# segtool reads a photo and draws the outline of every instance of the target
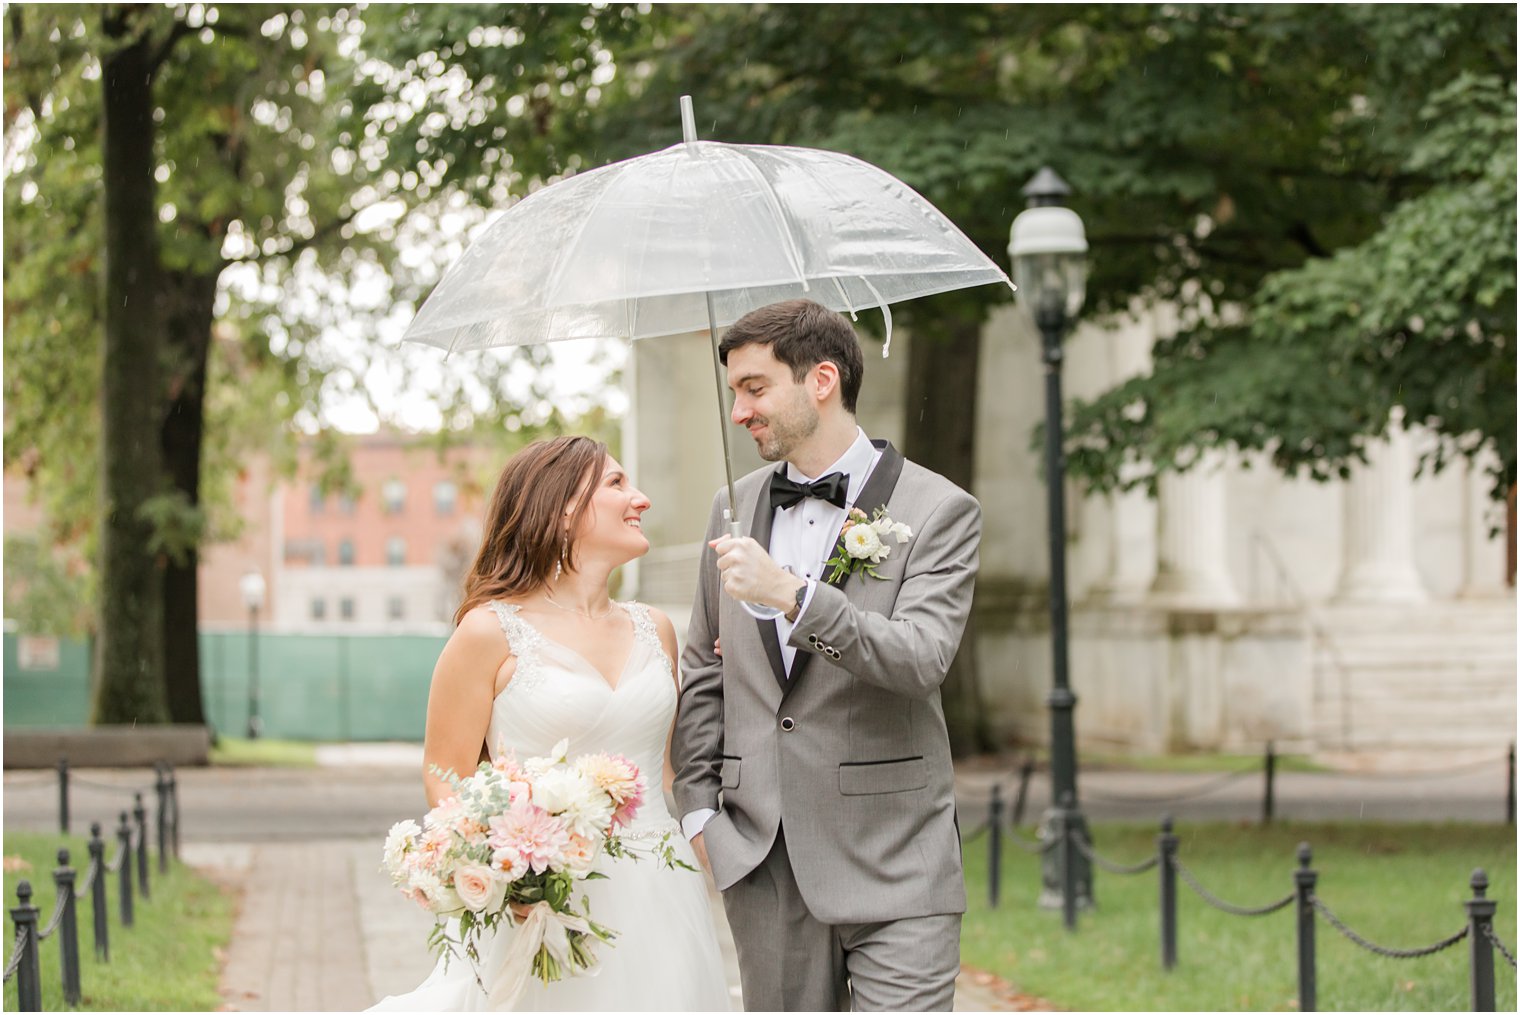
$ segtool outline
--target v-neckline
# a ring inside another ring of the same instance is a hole
[[[516,607],[516,612],[519,620],[530,628],[542,639],[566,651],[577,659],[597,676],[610,693],[616,693],[622,686],[639,647],[638,628],[629,609],[622,602],[614,602],[615,607],[620,608],[629,621],[632,629],[633,636],[631,645],[621,666],[618,670],[615,682],[607,679],[606,673],[594,664],[585,655],[559,639],[550,636],[525,617],[519,604],[510,604]]]

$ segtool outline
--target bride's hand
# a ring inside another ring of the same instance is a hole
[[[705,845],[703,833],[699,833],[690,840],[690,844],[697,859],[704,870],[711,874],[711,867]]]
[[[714,646],[714,651],[717,656],[722,657],[721,639],[720,637],[715,639]]]

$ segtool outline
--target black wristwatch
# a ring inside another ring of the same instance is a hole
[[[788,619],[795,620],[796,616],[800,615],[800,611],[806,599],[809,588],[809,583],[806,580],[796,591],[793,610],[789,612],[793,615]]]

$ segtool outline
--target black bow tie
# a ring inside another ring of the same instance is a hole
[[[847,474],[836,472],[828,474],[811,483],[798,483],[791,480],[782,470],[772,475],[770,490],[770,505],[772,510],[792,507],[808,497],[824,500],[839,508],[845,507],[849,478]]]

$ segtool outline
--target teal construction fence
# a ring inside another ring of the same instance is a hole
[[[262,729],[265,737],[313,741],[422,740],[430,674],[445,641],[444,637],[403,635],[314,635],[260,634],[257,647]],[[55,668],[50,653],[28,653],[31,668],[23,668],[18,636],[4,634],[4,726],[8,728],[85,725],[89,707],[89,646],[82,641],[58,640]],[[249,638],[246,633],[204,633],[200,636],[203,692],[208,719],[219,732],[242,737],[247,729],[250,667]]]

